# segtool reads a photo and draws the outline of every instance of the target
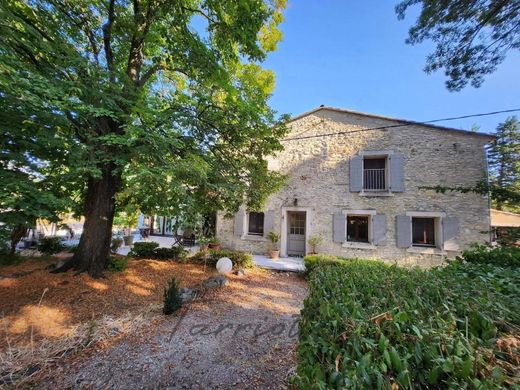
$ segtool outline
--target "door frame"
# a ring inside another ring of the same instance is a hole
[[[305,236],[305,255],[309,253],[309,246],[307,243],[308,238],[310,237],[311,233],[312,208],[306,207],[300,207],[294,206],[292,207],[282,207],[281,228],[280,253],[281,257],[287,257],[287,232],[288,228],[287,224],[288,218],[288,212],[294,211],[305,212],[306,219]]]

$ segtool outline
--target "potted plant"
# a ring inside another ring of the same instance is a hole
[[[199,247],[200,245],[200,250],[203,251],[207,249],[208,249],[209,242],[209,238],[205,237],[206,236],[202,236],[198,239]]]
[[[213,237],[209,239],[208,244],[209,249],[218,250],[221,248],[221,244],[218,238],[214,237]]]
[[[279,252],[277,244],[279,242],[280,236],[277,232],[270,231],[267,236],[267,237],[271,242],[271,249],[269,253],[270,258],[274,260],[280,259],[279,258]]]
[[[316,254],[317,252],[317,247],[323,242],[323,238],[320,236],[312,236],[308,239],[308,243],[311,248],[311,254]]]
[[[124,234],[123,238],[125,246],[129,246],[133,245],[133,241],[134,237],[131,231],[131,229],[127,228],[128,229],[124,229]]]
[[[123,239],[121,237],[117,236],[116,236],[112,238],[111,243],[111,247],[110,245],[111,252],[116,253],[118,249],[122,246],[123,243]]]

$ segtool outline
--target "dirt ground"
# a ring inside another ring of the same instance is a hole
[[[245,276],[230,275],[228,285],[220,289],[206,291],[194,302],[183,307],[176,315],[167,317],[161,314],[162,292],[167,280],[174,275],[179,277],[182,286],[193,286],[208,277],[200,266],[153,261],[139,260],[130,262],[128,270],[122,273],[108,275],[108,279],[93,280],[85,276],[53,275],[49,278],[41,263],[27,275],[13,277],[13,273],[28,272],[32,269],[29,263],[10,270],[6,267],[0,268],[0,300],[3,313],[2,338],[10,338],[11,347],[15,339],[26,340],[32,332],[33,338],[40,337],[42,343],[54,338],[61,339],[67,327],[73,328],[75,323],[88,322],[89,316],[105,316],[109,314],[116,320],[104,323],[105,334],[86,348],[67,350],[56,358],[30,375],[30,382],[40,388],[240,388],[285,388],[289,377],[294,374],[298,316],[306,293],[306,282],[299,275],[258,270],[247,271]],[[5,300],[15,295],[19,306]],[[44,306],[51,312],[37,312]],[[49,288],[40,303],[44,288]],[[127,322],[116,321],[124,317]],[[115,325],[115,332],[109,332]]]

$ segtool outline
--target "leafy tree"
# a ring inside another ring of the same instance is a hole
[[[406,13],[411,6],[421,4],[421,11],[416,23],[409,31],[409,35],[406,42],[413,45],[431,39],[436,45],[435,51],[428,56],[425,71],[430,73],[443,68],[448,79],[446,83],[448,90],[457,91],[465,87],[469,82],[475,87],[479,87],[484,80],[484,76],[495,71],[497,67],[506,57],[507,51],[520,49],[520,2],[508,0],[403,0],[395,8],[399,19],[404,19]]]
[[[36,112],[48,114],[37,120],[45,137],[63,140],[68,161],[66,178],[78,182],[78,197],[83,201],[84,231],[74,257],[60,271],[72,268],[96,277],[102,274],[109,249],[116,199],[123,209],[128,203],[141,204],[143,212],[155,209],[193,208],[211,202],[213,207],[233,211],[242,201],[252,205],[266,196],[258,193],[273,189],[279,178],[268,172],[263,157],[282,148],[279,139],[285,134],[284,117],[277,118],[266,102],[274,86],[274,75],[258,65],[282,38],[278,28],[285,0],[35,0],[31,1],[5,0],[0,3],[0,73],[3,80],[1,94],[8,88],[17,92],[10,95],[13,107],[25,99],[33,106],[29,109],[23,106],[16,114],[28,121]],[[15,130],[9,137],[16,139],[20,136]]]
[[[40,121],[48,122],[49,113],[45,110],[39,111],[33,107],[29,99],[21,99],[15,96],[20,92],[14,88],[10,88],[3,73],[0,73],[0,129],[0,192],[0,247],[10,240],[9,252],[14,253],[17,244],[26,234],[28,229],[36,227],[36,219],[44,219],[54,222],[58,222],[60,213],[73,206],[72,187],[66,187],[62,180],[68,175],[64,173],[58,179],[56,172],[64,171],[68,159],[63,140],[49,135],[47,129],[43,128]],[[22,111],[30,113],[29,117],[21,114]],[[67,183],[73,186],[75,180],[71,180]]]
[[[512,191],[520,192],[520,124],[515,116],[507,118],[503,123],[498,124],[496,135],[496,141],[488,152],[491,178],[492,182],[500,188],[508,189]],[[500,210],[510,208],[514,208],[515,205],[500,199],[496,199],[496,208]],[[519,204],[516,204],[517,209]]]

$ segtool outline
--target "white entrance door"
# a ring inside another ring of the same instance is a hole
[[[305,256],[306,219],[306,211],[288,211],[287,238],[287,256]]]

